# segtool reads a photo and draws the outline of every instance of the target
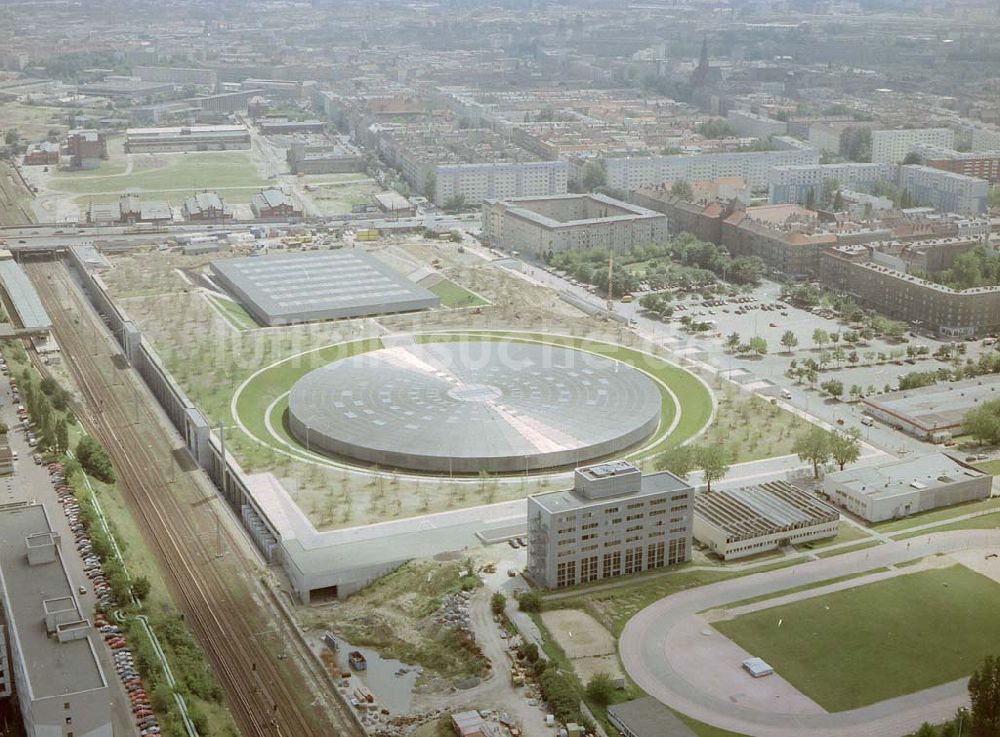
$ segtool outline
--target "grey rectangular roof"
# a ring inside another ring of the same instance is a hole
[[[687,483],[668,472],[642,475],[640,490],[617,495],[590,499],[572,489],[531,495],[530,499],[551,513],[562,513],[594,506],[603,506],[616,500],[641,498],[649,495],[687,491],[692,489]]]
[[[695,733],[688,728],[670,709],[651,696],[609,706],[607,712],[613,723],[617,722],[624,725],[637,737],[696,737]]]
[[[51,321],[44,308],[33,285],[18,264],[12,260],[0,260],[0,281],[23,327],[32,330],[51,328]]]
[[[30,667],[22,668],[31,697],[37,699],[99,689],[107,685],[89,638],[61,642],[48,635],[44,619],[43,601],[61,599],[60,604],[73,602],[79,608],[59,551],[54,562],[28,565],[25,538],[30,535],[48,533],[52,530],[43,506],[35,504],[0,511],[0,580],[5,610],[14,622],[7,622],[10,636],[17,639],[17,650]]]
[[[877,466],[858,467],[826,475],[828,482],[862,496],[873,498],[888,498],[902,494],[909,494],[919,491],[942,488],[972,479],[983,478],[986,474],[958,461],[943,452],[897,460]]]
[[[944,382],[920,388],[893,392],[866,399],[864,403],[877,411],[883,412],[930,432],[960,427],[966,413],[988,401],[1000,398],[1000,376],[983,376],[958,382]]]
[[[211,268],[221,283],[231,291],[251,313],[266,324],[284,324],[311,320],[340,318],[432,308],[440,305],[440,298],[410,281],[365,251],[358,249],[338,250],[219,260],[211,263]]]

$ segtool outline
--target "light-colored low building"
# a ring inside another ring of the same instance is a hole
[[[693,488],[686,482],[667,472],[644,475],[634,466],[622,460],[576,469],[574,489],[528,496],[528,575],[540,587],[557,588],[635,573],[689,561],[691,556]]]
[[[696,495],[694,513],[694,538],[725,560],[742,558],[794,544],[801,544],[836,536],[839,524],[839,513],[803,490],[787,482],[775,481],[738,489],[706,491]]]
[[[662,242],[669,238],[667,216],[643,207],[627,203],[599,194],[571,195],[503,200],[487,200],[483,205],[483,232],[487,242],[492,246],[531,253],[537,256],[569,250],[600,248],[623,252],[639,245]]]
[[[963,463],[944,453],[934,453],[924,456],[894,461],[875,466],[864,466],[826,475],[824,482],[824,492],[833,502],[870,523],[875,523],[904,517],[933,509],[987,498],[991,495],[992,476]]]
[[[915,389],[896,391],[864,399],[865,411],[872,417],[921,439],[937,442],[943,442],[960,433],[965,415],[985,402],[1000,399],[1000,377],[993,375],[956,382],[945,382]]]
[[[43,506],[38,503],[22,506],[9,505],[0,511],[0,594],[10,649],[10,662],[19,705],[28,737],[47,737],[77,735],[84,737],[113,737],[109,689],[93,643],[95,631],[83,613],[70,582],[62,557],[60,536],[53,529]]]

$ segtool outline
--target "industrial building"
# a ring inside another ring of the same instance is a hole
[[[373,196],[375,203],[379,210],[395,218],[406,217],[413,217],[416,213],[416,208],[407,198],[394,191],[387,191],[378,193]]]
[[[309,449],[378,465],[447,474],[524,473],[544,468],[572,466],[625,451],[651,436],[660,423],[661,391],[647,375],[616,360],[568,348],[529,343],[485,341],[447,342],[392,346],[336,361],[307,374],[293,386],[288,399],[289,429]]]
[[[118,202],[102,203],[89,203],[87,210],[87,222],[97,225],[130,224],[141,223],[163,223],[170,222],[173,218],[173,213],[169,204],[162,200],[141,200],[137,194],[120,195]]]
[[[182,206],[182,214],[185,220],[207,222],[223,222],[233,218],[233,214],[230,208],[226,207],[217,193],[205,191],[186,198]]]
[[[128,153],[156,153],[179,152],[216,151],[250,149],[251,139],[248,129],[241,125],[202,125],[196,126],[142,128],[130,128],[126,130],[124,150]]]
[[[644,475],[633,465],[623,460],[576,469],[574,487],[570,490],[536,494],[528,497],[528,551],[527,574],[538,586],[553,589],[641,572],[689,561],[691,556],[694,490],[687,482],[667,472]]]
[[[944,453],[935,453],[923,456],[892,461],[875,466],[864,466],[826,475],[824,479],[824,492],[832,502],[870,523],[876,523],[908,516],[934,509],[988,498],[991,494],[992,476],[963,463]]]
[[[358,149],[345,142],[324,142],[318,143],[310,142],[293,142],[286,151],[286,159],[291,173],[307,175],[333,173],[365,172],[366,168],[365,158]]]
[[[862,399],[866,412],[877,419],[921,439],[933,442],[943,442],[960,433],[965,415],[985,402],[1000,399],[1000,377],[989,375],[957,382],[940,383],[911,390],[898,391]]]
[[[210,264],[213,275],[260,323],[269,326],[429,309],[439,306],[440,298],[411,282],[374,257],[359,249],[352,249],[219,260]]]
[[[83,612],[72,587],[62,556],[60,535],[54,531],[44,507],[39,504],[7,505],[0,510],[0,591],[6,635],[14,684],[27,737],[113,737],[109,688],[91,638],[95,631]]]
[[[9,252],[0,251],[0,279],[6,299],[9,314],[15,316],[20,326],[29,331],[47,332],[51,329],[52,323],[33,285],[19,265],[11,259]]]
[[[569,250],[602,248],[622,253],[639,245],[664,242],[668,237],[668,219],[660,213],[599,194],[569,195],[503,200],[487,200],[483,205],[483,233],[488,244],[502,249],[519,250],[538,256]]]
[[[710,551],[727,560],[743,558],[789,545],[806,543],[835,536],[838,532],[839,513],[801,489],[785,481],[774,481],[736,489],[707,491],[696,495],[694,506],[694,537]]]
[[[108,158],[107,143],[105,133],[92,129],[75,129],[68,132],[65,144],[65,152],[69,159],[70,168],[90,170],[100,167],[100,161]]]
[[[254,194],[251,200],[251,209],[255,217],[260,220],[283,220],[301,217],[303,211],[296,206],[290,196],[278,189],[268,188]]]

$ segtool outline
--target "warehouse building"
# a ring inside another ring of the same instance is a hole
[[[260,220],[282,220],[298,218],[302,215],[302,210],[296,206],[290,196],[278,189],[268,188],[254,194],[251,200],[251,209],[255,217]]]
[[[125,133],[125,152],[130,153],[154,153],[179,152],[217,151],[249,149],[251,145],[250,133],[246,127],[241,125],[203,125],[195,126],[143,128],[128,128]]]
[[[933,442],[943,442],[960,433],[965,415],[985,402],[1000,399],[1000,376],[984,376],[957,382],[941,383],[912,390],[898,391],[864,399],[865,410],[872,417],[921,439]]]
[[[0,594],[9,645],[11,671],[27,737],[44,737],[77,735],[89,737],[113,737],[109,689],[91,638],[95,631],[81,610],[62,558],[60,536],[54,531],[42,504],[30,504],[22,506],[9,505],[0,510]]]
[[[222,222],[233,218],[233,214],[230,208],[226,207],[217,193],[205,191],[191,196],[185,199],[182,208],[182,214],[185,220],[207,222]]]
[[[625,737],[696,737],[695,733],[688,728],[669,708],[653,697],[645,697],[612,705],[607,708],[608,720]]]
[[[870,523],[875,523],[904,517],[934,509],[988,498],[991,493],[992,477],[943,453],[936,453],[924,456],[893,461],[876,466],[858,467],[827,475],[824,480],[824,491],[831,501]]]
[[[382,262],[362,250],[352,249],[229,259],[211,262],[210,267],[217,282],[228,290],[259,323],[270,326],[371,315],[406,312],[439,307],[440,298],[398,274]]]
[[[714,490],[700,493],[695,497],[694,514],[694,538],[725,560],[733,560],[795,544],[801,544],[835,536],[838,532],[839,516],[837,512],[808,493],[785,481],[776,481],[732,490]]]
[[[537,494],[528,497],[528,575],[537,585],[552,589],[645,571],[689,561],[691,556],[693,489],[688,483],[667,472],[644,475],[633,465],[623,460],[576,469],[574,487],[569,490]]]
[[[286,159],[291,173],[308,175],[332,173],[365,172],[366,164],[364,157],[358,149],[344,142],[333,143],[329,142],[316,143],[312,142],[293,142],[286,151]]]
[[[8,251],[0,251],[0,283],[7,298],[7,303],[22,328],[31,331],[45,332],[51,329],[51,321],[33,285],[18,263],[12,260]]]
[[[604,248],[618,252],[627,251],[639,245],[664,242],[668,237],[668,219],[660,213],[599,194],[571,195],[486,201],[482,209],[484,236],[490,245],[498,248],[524,251],[537,256],[569,250]]]

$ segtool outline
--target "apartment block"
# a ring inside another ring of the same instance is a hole
[[[921,145],[914,149],[916,153],[920,154],[927,166],[971,177],[984,179],[993,184],[1000,182],[1000,150],[994,150],[967,152],[962,152],[947,148],[935,146]]]
[[[969,215],[985,213],[988,208],[989,183],[985,180],[927,166],[910,165],[900,167],[898,183],[901,190],[907,190],[917,202],[931,206],[942,211]]]
[[[691,556],[694,489],[684,481],[667,472],[644,475],[634,466],[623,460],[576,469],[574,487],[569,490],[537,494],[528,497],[528,575],[537,585],[547,588],[560,588],[654,569],[689,561]]]
[[[732,110],[727,113],[726,119],[739,135],[752,137],[765,138],[772,136],[781,136],[786,135],[789,125],[785,122],[743,110]]]
[[[867,163],[843,163],[819,165],[774,167],[770,170],[768,178],[768,201],[773,204],[804,203],[811,194],[818,202],[828,181],[836,184],[836,188],[860,191],[869,191],[879,182],[893,182],[897,175],[897,167],[891,164]]]
[[[440,165],[433,168],[436,185],[433,200],[438,207],[443,207],[453,197],[463,197],[465,205],[477,205],[488,199],[504,199],[530,197],[543,197],[566,194],[568,182],[568,165],[561,161],[529,161],[512,163],[473,163]]]
[[[872,130],[872,162],[898,164],[902,163],[917,145],[926,144],[951,148],[955,147],[955,133],[949,128],[924,128],[920,129]]]
[[[617,252],[623,252],[640,245],[663,242],[668,238],[668,219],[660,213],[598,194],[584,195],[569,194],[542,198],[518,198],[506,200],[486,200],[483,205],[483,233],[488,243],[499,248],[524,251],[539,256],[569,250],[604,248]]]
[[[627,193],[643,188],[657,187],[665,182],[678,180],[693,181],[737,177],[743,179],[755,190],[764,190],[768,188],[770,171],[773,167],[818,165],[820,160],[819,151],[794,139],[778,136],[774,140],[780,148],[774,151],[665,156],[632,156],[603,158],[606,174],[606,186]],[[576,166],[580,170],[585,161],[577,160]]]

